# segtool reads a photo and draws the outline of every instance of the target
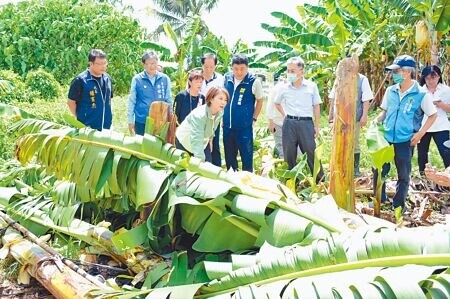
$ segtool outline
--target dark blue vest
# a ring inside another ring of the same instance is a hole
[[[152,102],[157,101],[164,101],[166,102],[169,95],[166,95],[167,86],[169,86],[170,82],[166,74],[156,73],[155,77],[154,86],[144,71],[135,76],[136,86],[136,102],[134,111],[135,115],[135,121],[139,123],[146,123],[146,119],[149,114],[149,110]]]
[[[224,85],[230,95],[230,100],[225,107],[224,111],[223,124],[224,128],[229,128],[238,129],[251,127],[253,123],[253,118],[255,106],[255,97],[252,91],[253,84],[256,78],[255,75],[248,73],[236,88],[234,88],[234,77],[231,72],[224,75]]]
[[[81,79],[83,85],[81,99],[77,103],[76,111],[78,120],[87,126],[100,131],[103,129],[109,129],[112,123],[111,100],[111,96],[112,84],[110,76],[108,74],[104,73],[101,78],[105,87],[105,92],[104,94],[98,81],[94,78],[92,76],[88,69],[77,76]]]

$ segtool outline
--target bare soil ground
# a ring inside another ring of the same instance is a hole
[[[5,299],[54,299],[55,297],[37,281],[34,279],[32,279],[30,285],[26,285],[18,284],[17,281],[12,281],[5,279],[0,274],[0,281],[1,279],[0,288],[0,298]]]

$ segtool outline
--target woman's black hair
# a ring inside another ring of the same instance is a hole
[[[425,78],[429,75],[437,75],[439,76],[439,80],[438,83],[442,83],[442,73],[440,69],[437,65],[428,65],[430,66],[426,66],[422,71],[419,81],[420,86],[426,85],[425,84]]]

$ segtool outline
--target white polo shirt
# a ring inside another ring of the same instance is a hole
[[[314,113],[313,106],[317,105],[322,103],[319,93],[318,89],[317,84],[307,79],[303,79],[302,84],[298,88],[293,86],[292,84],[287,84],[281,87],[279,92],[275,100],[275,104],[281,104],[284,100],[284,106],[283,108],[286,115],[294,116],[299,117],[309,117],[314,118]]]
[[[440,108],[436,106],[437,114],[437,119],[428,130],[427,132],[431,132],[448,131],[450,130],[450,123],[448,119],[447,112]],[[450,104],[450,87],[443,84],[439,83],[434,93],[431,93],[425,85],[422,87],[432,99],[434,101],[440,100],[446,104]],[[421,124],[424,125],[428,117],[429,116],[425,115]]]

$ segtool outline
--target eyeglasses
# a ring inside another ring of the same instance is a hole
[[[99,62],[101,63],[97,62],[92,63],[99,66],[107,66],[108,64],[107,60],[106,62]]]

